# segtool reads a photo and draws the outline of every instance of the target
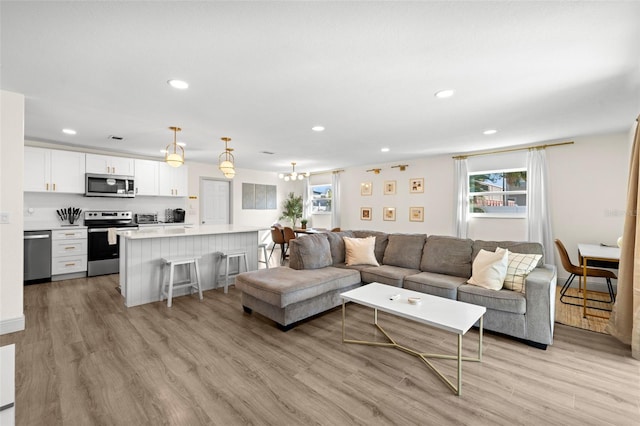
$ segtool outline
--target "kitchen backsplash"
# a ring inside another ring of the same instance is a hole
[[[62,194],[25,192],[23,214],[25,223],[31,222],[36,223],[49,223],[56,224],[61,223],[55,210],[69,206],[80,208],[84,211],[89,210],[130,210],[134,213],[157,213],[160,221],[164,220],[165,209],[172,209],[181,208],[187,210],[187,198],[156,197],[115,198],[101,197],[87,197],[77,194]],[[188,215],[184,221],[189,222]]]

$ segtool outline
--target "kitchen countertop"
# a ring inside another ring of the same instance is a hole
[[[87,226],[79,225],[68,225],[64,226],[59,223],[43,222],[24,222],[24,231],[36,231],[59,230],[68,230],[83,229],[87,229]]]
[[[178,227],[166,229],[160,229],[156,228],[135,230],[131,231],[121,231],[117,234],[127,239],[134,240],[155,238],[176,237],[188,236],[211,235],[250,232],[257,232],[264,229],[264,227],[255,227],[236,225],[203,225],[205,226],[183,227]]]
[[[141,228],[149,227],[170,226],[181,226],[190,227],[195,226],[191,223],[187,223],[181,222],[183,223],[173,222],[160,222],[156,223],[140,223],[137,225]]]

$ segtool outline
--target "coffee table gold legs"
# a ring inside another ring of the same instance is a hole
[[[456,395],[461,395],[462,377],[462,361],[481,362],[482,360],[483,317],[480,317],[479,324],[479,331],[478,354],[477,358],[465,357],[462,356],[462,334],[458,334],[458,346],[456,355],[442,354],[436,354],[420,352],[397,343],[378,323],[378,310],[374,308],[374,324],[377,328],[390,342],[380,342],[349,339],[346,338],[346,310],[345,301],[342,302],[342,337],[343,343],[361,344],[364,345],[388,347],[394,348],[418,358],[425,364],[442,380],[453,390]],[[438,359],[448,359],[457,360],[457,385],[455,385],[429,361],[429,358]]]

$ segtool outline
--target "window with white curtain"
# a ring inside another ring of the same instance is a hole
[[[494,170],[470,172],[468,181],[469,187],[469,212],[471,217],[502,217],[527,218],[527,172],[525,168]]]
[[[311,188],[312,199],[311,212],[313,214],[331,214],[333,197],[332,184],[324,184],[322,185],[312,185]]]

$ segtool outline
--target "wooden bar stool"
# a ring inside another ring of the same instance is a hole
[[[263,243],[258,245],[259,252],[258,255],[258,263],[264,263],[266,268],[269,269],[269,260],[267,254],[267,248],[268,244],[267,243]],[[263,255],[264,260],[260,260],[260,251],[262,252],[262,257]]]
[[[245,250],[228,250],[220,253],[220,265],[223,259],[225,260],[225,269],[224,274],[220,273],[218,274],[218,278],[222,278],[224,275],[224,293],[228,293],[229,278],[235,276],[240,273],[240,259],[243,258],[244,259],[245,271],[248,271],[248,264],[247,255]],[[238,272],[230,275],[230,259],[234,258],[238,259]]]
[[[198,261],[200,256],[184,257],[169,257],[161,259],[163,263],[162,268],[160,292],[160,301],[163,301],[165,296],[167,297],[167,306],[170,307],[172,306],[173,291],[177,289],[190,288],[190,294],[193,294],[193,290],[197,290],[199,295],[199,300],[203,299],[201,284],[200,273]],[[176,283],[174,282],[175,272],[175,266],[185,265],[188,273],[188,280]],[[167,266],[169,269],[169,280],[165,285],[165,278]],[[191,266],[195,269],[195,281],[192,279]]]

